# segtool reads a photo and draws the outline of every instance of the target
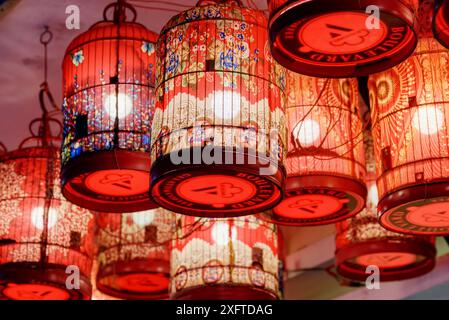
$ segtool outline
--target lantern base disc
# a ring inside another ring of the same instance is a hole
[[[286,185],[286,198],[276,207],[270,212],[265,212],[261,214],[261,218],[277,224],[295,226],[308,226],[329,224],[344,220],[360,212],[365,207],[365,200],[367,192],[366,187],[363,183],[348,178],[333,176],[311,176],[291,177],[287,178]]]
[[[91,287],[89,279],[80,275],[80,289],[71,289],[67,288],[66,282],[70,274],[66,274],[66,266],[53,266],[43,269],[39,269],[36,263],[10,263],[0,267],[0,300],[6,299],[7,300],[89,300],[91,296]]]
[[[118,262],[99,268],[96,281],[98,290],[107,295],[122,299],[131,300],[156,300],[168,298],[168,289],[170,280],[169,269],[169,262],[164,260],[154,259],[152,260],[137,260],[125,262]]]
[[[175,300],[277,300],[278,298],[276,294],[270,291],[259,288],[243,285],[234,285],[223,284],[219,285],[209,285],[199,286],[183,289],[171,295],[170,299]]]
[[[433,30],[434,36],[441,44],[447,48],[449,48],[449,4],[447,1],[443,1],[438,9],[436,10],[433,21]]]
[[[430,242],[418,241],[411,239],[391,238],[391,239],[367,241],[353,244],[338,249],[336,253],[336,262],[338,274],[347,279],[364,282],[371,273],[366,273],[366,268],[371,265],[379,267],[380,272],[380,281],[394,281],[407,279],[420,276],[431,271],[435,265],[436,249]]]
[[[198,164],[174,164],[169,154],[157,159],[151,169],[152,182],[151,191],[153,199],[163,207],[174,212],[195,216],[221,218],[248,215],[268,210],[278,204],[282,198],[282,185],[285,175],[284,168],[276,165],[268,160],[255,157],[250,159],[249,155],[245,154],[243,164],[205,164],[202,159]],[[214,154],[221,154],[221,159],[232,159],[231,163],[240,163],[235,160],[243,155],[233,151],[225,151],[221,148],[214,148]],[[185,152],[191,155],[190,159],[195,159],[195,154],[202,154],[202,148],[191,148]]]
[[[61,177],[63,188],[62,192],[67,199],[73,203],[81,207],[96,211],[117,213],[128,212],[142,211],[156,208],[157,206],[149,197],[148,193],[150,176],[149,177],[150,163],[149,155],[142,152],[133,152],[121,150],[115,150],[111,151],[103,151],[95,153],[84,154],[76,158],[71,159],[62,169]]]
[[[415,235],[431,235],[438,236],[449,235],[449,182],[441,182],[424,185],[414,186],[399,190],[389,194],[380,200],[378,206],[378,211],[380,214],[380,224],[385,228],[394,232]]]
[[[321,77],[354,77],[365,76],[388,69],[404,60],[412,54],[417,42],[417,38],[413,30],[413,10],[400,1],[382,0],[371,1],[365,0],[347,0],[343,1],[325,0],[314,0],[310,1],[288,1],[273,12],[270,17],[269,28],[272,55],[280,64],[293,71],[310,76]],[[367,7],[373,5],[380,9],[379,18],[375,18],[374,13],[366,13]],[[369,22],[373,25],[368,27]]]

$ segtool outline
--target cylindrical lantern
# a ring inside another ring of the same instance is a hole
[[[285,70],[274,62],[269,52],[266,27],[267,23],[263,13],[257,10],[241,7],[240,1],[226,0],[219,4],[212,1],[200,1],[197,6],[174,17],[165,26],[158,41],[158,74],[156,94],[157,98],[152,135],[152,196],[161,206],[176,212],[190,215],[216,217],[230,217],[260,212],[277,204],[282,198],[281,188],[285,174],[282,164],[285,139],[284,98]]]
[[[433,238],[429,237],[412,236],[395,233],[386,230],[379,225],[377,217],[377,208],[378,196],[375,178],[375,163],[372,144],[372,137],[367,136],[367,154],[368,172],[367,185],[369,189],[366,209],[356,216],[341,223],[337,223],[336,248],[336,264],[338,274],[345,278],[357,281],[365,281],[372,271],[366,272],[368,266],[375,266],[380,269],[380,281],[393,281],[406,279],[422,275],[432,270],[435,264],[436,251]]]
[[[261,215],[276,223],[290,225],[313,225],[333,223],[347,218],[359,212],[365,205],[366,188],[363,180],[365,174],[362,121],[359,113],[358,87],[356,79],[331,79],[313,78],[289,72],[288,77],[288,90],[289,94],[286,109],[289,131],[288,153],[285,162],[287,176],[285,192],[287,197],[270,212],[266,212]]]
[[[60,165],[58,149],[51,147],[22,147],[1,157],[0,166],[0,299],[25,300],[54,300],[89,299],[91,294],[90,276],[92,260],[91,252],[93,225],[93,215],[88,211],[72,204],[63,198],[59,185],[59,171]]]
[[[449,48],[449,2],[446,0],[435,0],[436,10],[433,19],[433,30],[434,36],[441,44],[447,48]]]
[[[259,220],[253,216],[223,219],[200,219],[186,216],[182,216],[178,225],[178,238],[173,242],[171,266],[172,277],[171,286],[171,299],[225,299],[240,300],[277,299],[279,295],[279,288],[278,269],[279,265],[278,252],[278,239],[276,226]]]
[[[122,214],[100,213],[96,216],[97,226],[96,242],[98,247],[98,270],[96,278],[96,287],[102,292],[111,296],[123,299],[163,299],[168,297],[168,291],[170,272],[170,241],[175,234],[175,215],[162,209],[155,209],[148,211]]]
[[[122,1],[105,8],[104,20],[94,25],[86,32],[74,39],[67,49],[63,62],[64,116],[64,137],[62,153],[62,180],[64,196],[75,204],[97,211],[110,212],[130,212],[156,208],[155,204],[148,197],[149,186],[151,121],[154,113],[155,53],[156,34],[148,30],[142,25],[135,23],[135,10],[132,21],[126,21],[125,8],[133,8]],[[110,21],[107,16],[108,9],[114,7],[114,20]]]
[[[377,183],[380,199],[379,206],[380,222],[386,228],[396,232],[423,235],[449,235],[449,127],[449,74],[446,70],[449,59],[449,51],[442,47],[431,35],[420,39],[416,52],[413,56],[398,66],[388,71],[371,76],[369,82],[370,97],[372,108],[373,130],[375,148],[378,165],[377,170]]]
[[[277,61],[290,70],[311,76],[324,77],[353,77],[366,75],[387,69],[406,59],[413,51],[416,45],[416,37],[412,28],[415,0],[307,0],[268,0],[270,15],[269,29],[272,54]]]

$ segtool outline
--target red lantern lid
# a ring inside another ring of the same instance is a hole
[[[433,24],[432,22],[434,36],[441,44],[447,48],[449,48],[449,5],[448,1],[444,0],[436,0],[436,8],[433,19]]]
[[[414,0],[403,0],[399,1],[383,0],[372,1],[348,0],[343,1],[323,0],[316,0],[306,1],[302,0],[282,1],[269,1],[270,15],[269,30],[273,57],[281,64],[292,71],[312,76],[323,77],[351,77],[364,76],[387,69],[399,63],[408,57],[413,51],[416,45],[417,38],[413,30],[413,8]]]

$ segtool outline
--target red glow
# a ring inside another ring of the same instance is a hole
[[[145,293],[158,292],[162,291],[167,290],[169,284],[169,280],[166,274],[150,273],[144,273],[142,272],[116,276],[112,276],[111,279],[106,278],[102,280],[105,284],[106,283],[113,281],[117,289],[126,292],[131,292],[139,294]]]
[[[85,182],[88,188],[97,193],[112,196],[128,196],[137,195],[148,191],[148,187],[150,178],[148,172],[132,170],[101,170],[91,174],[87,177]]]
[[[273,210],[277,214],[284,217],[294,219],[310,219],[324,217],[332,214],[340,210],[348,199],[339,199],[331,196],[315,194],[317,195],[303,195],[289,198],[285,200]]]
[[[3,294],[10,299],[15,300],[68,300],[70,297],[69,293],[66,291],[57,287],[41,284],[18,284],[10,283],[6,289],[4,289]]]
[[[194,177],[180,183],[177,189],[178,193],[185,199],[194,203],[209,204],[216,208],[224,207],[224,205],[238,203],[246,201],[252,198],[256,194],[257,190],[253,183],[240,178],[230,176],[218,175],[208,175],[206,176]]]
[[[400,252],[380,252],[370,254],[362,255],[356,258],[356,262],[361,265],[366,267],[372,265],[379,267],[381,269],[390,269],[401,268],[409,265],[413,265],[417,260],[417,258],[415,254]]]
[[[304,52],[313,51],[322,52],[328,54],[350,54],[364,51],[377,45],[383,41],[387,33],[387,26],[383,22],[378,20],[380,27],[370,30],[366,29],[366,24],[368,15],[364,13],[354,12],[340,12],[336,13],[332,13],[320,16],[309,21],[305,24],[297,36],[302,39],[304,46],[300,50]]]

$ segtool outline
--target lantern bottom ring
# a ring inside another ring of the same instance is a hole
[[[168,261],[159,259],[142,260],[122,261],[110,264],[104,267],[100,267],[96,278],[96,282],[98,290],[105,294],[122,299],[131,300],[155,300],[168,298],[168,288],[170,279],[169,272],[170,267]]]
[[[244,285],[218,284],[209,285],[198,286],[184,289],[172,294],[170,299],[175,300],[276,300],[278,299],[275,293],[259,288]]]
[[[151,169],[151,192],[153,199],[163,207],[174,212],[195,216],[216,218],[233,217],[258,213],[272,208],[282,200],[282,185],[285,178],[285,169],[268,158],[261,160],[260,156],[252,157],[245,153],[243,164],[227,164],[219,163],[207,164],[202,160],[193,164],[173,163],[171,155],[167,154],[155,161]],[[242,155],[234,150],[226,150],[216,147],[213,152],[221,154],[223,159],[233,159],[233,163],[240,163],[235,160]],[[194,154],[201,153],[203,149],[199,147],[187,149],[186,153],[190,153],[192,160]]]
[[[70,274],[66,273],[67,266],[59,265],[54,265],[48,266],[44,269],[40,268],[38,263],[10,263],[0,266],[0,299],[17,300],[89,300],[91,296],[92,290],[89,279],[81,274],[79,279],[80,289],[69,289],[66,282]]]
[[[276,224],[295,226],[309,226],[329,224],[344,220],[353,216],[359,212],[364,208],[367,191],[366,186],[362,183],[358,181],[344,177],[324,175],[309,175],[305,176],[288,177],[286,182],[285,199],[276,207],[270,212],[264,212],[260,217]]]
[[[415,235],[433,235],[438,236],[449,235],[449,182],[435,182],[426,184],[411,186],[389,193],[380,200],[378,206],[378,210],[380,217],[379,222],[385,228],[391,231],[399,233]]]
[[[96,211],[116,213],[142,211],[156,208],[158,206],[148,197],[150,161],[149,155],[143,152],[134,152],[123,150],[113,150],[84,154],[70,160],[67,164],[63,165],[61,172],[61,177],[63,188],[63,195],[71,202],[81,207]]]
[[[370,265],[377,266],[380,270],[380,281],[392,281],[403,280],[420,276],[429,272],[434,268],[435,264],[436,251],[434,247],[428,243],[410,239],[392,238],[383,240],[361,242],[348,245],[337,250],[336,255],[336,264],[338,274],[345,278],[357,281],[365,282],[367,278],[366,268]]]
[[[441,44],[447,48],[449,48],[449,24],[445,21],[449,21],[448,16],[449,18],[449,5],[447,1],[443,1],[440,6],[436,11],[433,20],[433,32],[434,36]]]

